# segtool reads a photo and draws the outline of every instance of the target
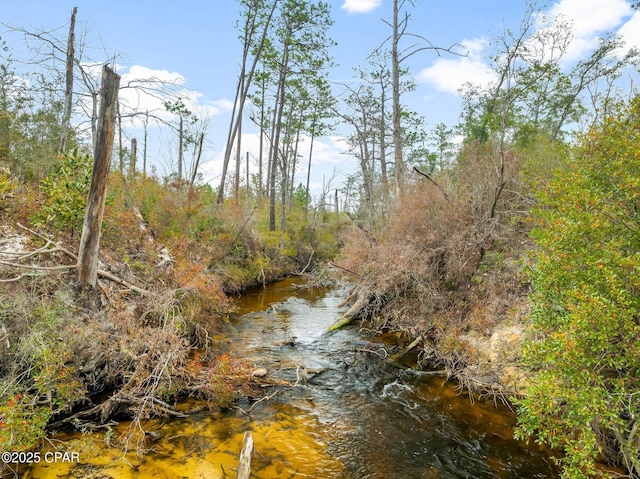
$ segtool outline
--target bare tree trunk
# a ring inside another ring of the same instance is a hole
[[[238,466],[236,479],[249,479],[251,474],[251,462],[254,444],[251,432],[249,431],[244,433],[243,442]]]
[[[120,104],[118,98],[116,98],[116,111],[118,126],[118,147],[119,169],[120,173],[124,176],[124,152],[122,140],[122,119],[120,109]],[[97,141],[96,144],[97,147]]]
[[[400,37],[398,19],[399,11],[398,0],[393,0],[393,12],[392,55],[392,103],[393,107],[392,118],[393,130],[394,150],[396,174],[396,186],[399,198],[403,198],[404,182],[404,166],[402,142],[402,137],[400,121],[401,112],[400,103],[400,61],[398,49],[398,45]]]
[[[278,99],[276,104],[274,125],[275,131],[272,137],[272,141],[270,157],[271,166],[269,183],[270,183],[269,220],[269,231],[276,231],[276,191],[275,187],[278,159],[280,151],[280,138],[282,126],[281,125],[284,107],[286,75],[288,67],[289,56],[288,45],[284,45],[284,50],[278,85]],[[280,161],[284,161],[283,157]]]
[[[242,156],[241,151],[242,119],[242,116],[238,120],[238,131],[236,139],[236,171],[234,179],[234,197],[237,201],[239,197],[240,182],[241,170],[241,160]]]
[[[250,192],[250,183],[249,162],[249,158],[250,156],[248,150],[246,153],[246,193],[245,195],[248,201],[249,196]]]
[[[258,200],[261,199],[264,193],[263,182],[263,168],[264,146],[264,138],[265,136],[264,131],[265,109],[265,83],[263,80],[263,84],[261,89],[262,93],[262,99],[260,109],[260,143],[259,147],[258,170],[258,190],[256,196]]]
[[[148,110],[145,115],[144,130],[143,153],[143,177],[146,177],[147,171],[147,153],[148,131],[148,127],[149,117]]]
[[[183,116],[184,115],[180,114],[179,129],[179,141],[178,164],[178,168],[177,177],[179,181],[183,179],[183,153],[184,131],[184,123]]]
[[[385,108],[386,100],[386,91],[382,78],[380,81],[381,89],[380,134],[379,142],[380,148],[380,161],[381,175],[385,205],[387,204],[389,198],[386,151],[387,150],[386,135],[386,106]]]
[[[293,197],[295,186],[295,177],[298,159],[298,153],[300,138],[301,128],[296,128],[296,135],[291,162],[291,167],[288,199],[289,209],[292,209],[293,201]]]
[[[65,98],[59,145],[59,154],[66,152],[68,134],[70,122],[72,106],[73,86],[73,65],[75,53],[75,24],[77,11],[77,7],[73,7],[69,31],[68,40],[66,60]]]
[[[231,155],[233,144],[239,129],[245,103],[248,96],[257,65],[262,56],[262,52],[269,30],[272,18],[279,0],[273,0],[268,16],[264,23],[260,38],[255,49],[254,58],[247,72],[247,62],[252,46],[252,40],[256,31],[256,17],[247,20],[245,27],[245,43],[243,49],[243,58],[232,113],[223,162],[223,168],[216,201],[219,204],[223,203],[226,178],[227,171]]]
[[[129,175],[131,179],[135,176],[137,160],[137,140],[138,139],[134,138],[131,141],[131,150],[129,170]]]
[[[199,138],[198,149],[198,153],[196,159],[191,176],[190,183],[190,188],[193,188],[196,179],[202,152],[203,147],[204,133],[201,133]]]
[[[315,136],[315,128],[313,128],[311,134],[310,147],[308,161],[308,165],[306,180],[305,193],[306,191],[304,209],[305,223],[307,222],[307,218],[309,205],[310,201],[310,180],[312,161],[313,148],[314,144]]]
[[[97,279],[99,244],[102,218],[103,217],[107,183],[115,134],[114,127],[117,101],[120,81],[120,76],[107,66],[103,66],[99,121],[91,182],[85,215],[78,256],[78,278],[80,289],[96,291]]]

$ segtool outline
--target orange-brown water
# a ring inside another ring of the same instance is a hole
[[[56,437],[67,442],[60,449],[80,454],[80,463],[40,463],[20,475],[25,478],[84,478],[117,479],[234,478],[244,432],[251,429],[255,444],[252,466],[252,477],[263,479],[278,478],[394,479],[417,478],[558,478],[557,470],[547,454],[512,439],[515,420],[511,411],[478,402],[471,404],[467,396],[457,394],[454,386],[442,378],[419,373],[382,359],[390,344],[361,334],[353,327],[329,335],[324,333],[340,314],[338,304],[346,292],[339,289],[323,290],[305,288],[301,279],[289,279],[272,286],[251,291],[238,300],[238,310],[218,337],[219,347],[267,369],[272,376],[298,383],[295,388],[284,388],[270,400],[254,404],[247,401],[239,404],[249,415],[238,411],[212,412],[196,403],[184,403],[182,409],[194,411],[185,419],[157,420],[144,425],[155,433],[148,445],[150,452],[140,457],[130,453],[123,456],[118,447],[107,447],[105,432]],[[106,435],[115,439],[131,425],[124,423]],[[322,372],[317,375],[308,372],[306,384],[302,380],[302,367]],[[282,344],[283,340],[296,336],[296,346]]]

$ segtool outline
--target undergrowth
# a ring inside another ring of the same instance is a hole
[[[78,191],[88,186],[85,168],[71,168],[72,163],[87,159],[76,152],[64,157],[58,167],[38,185],[17,182],[3,172],[0,178],[0,216],[4,223],[0,253],[0,377],[0,450],[24,451],[37,447],[52,429],[71,427],[87,430],[99,428],[115,419],[129,418],[134,426],[119,440],[123,448],[143,449],[142,422],[152,417],[179,415],[174,407],[177,400],[188,396],[204,399],[211,408],[223,408],[251,393],[251,364],[221,352],[214,338],[219,331],[219,319],[234,307],[228,293],[237,292],[249,286],[269,282],[327,259],[333,251],[335,226],[319,231],[315,225],[292,223],[290,232],[261,230],[264,205],[252,208],[231,202],[223,208],[215,204],[215,192],[208,186],[193,187],[146,177],[128,177],[112,172],[101,237],[100,268],[124,282],[119,284],[99,278],[101,308],[97,312],[84,309],[76,300],[74,264],[82,205],[71,198],[79,198]],[[133,284],[142,295],[125,287]]]

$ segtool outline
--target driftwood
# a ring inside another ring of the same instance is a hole
[[[252,435],[250,431],[246,431],[244,434],[242,450],[241,450],[237,474],[237,479],[249,479],[251,471],[251,461],[254,445]]]
[[[357,288],[349,296],[346,300],[341,303],[342,307],[355,298],[355,301],[351,307],[335,322],[329,327],[328,331],[331,332],[335,331],[350,324],[358,315],[363,308],[370,302],[370,295]]]
[[[339,303],[338,308],[342,308],[351,302],[356,298],[357,292],[357,288],[353,288],[346,298],[342,301]]]

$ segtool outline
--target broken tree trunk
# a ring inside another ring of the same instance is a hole
[[[107,183],[115,132],[114,125],[120,78],[112,69],[105,65],[103,69],[98,129],[95,144],[93,169],[79,249],[77,266],[79,286],[83,290],[96,290],[97,280],[99,244],[102,218],[104,210]]]

